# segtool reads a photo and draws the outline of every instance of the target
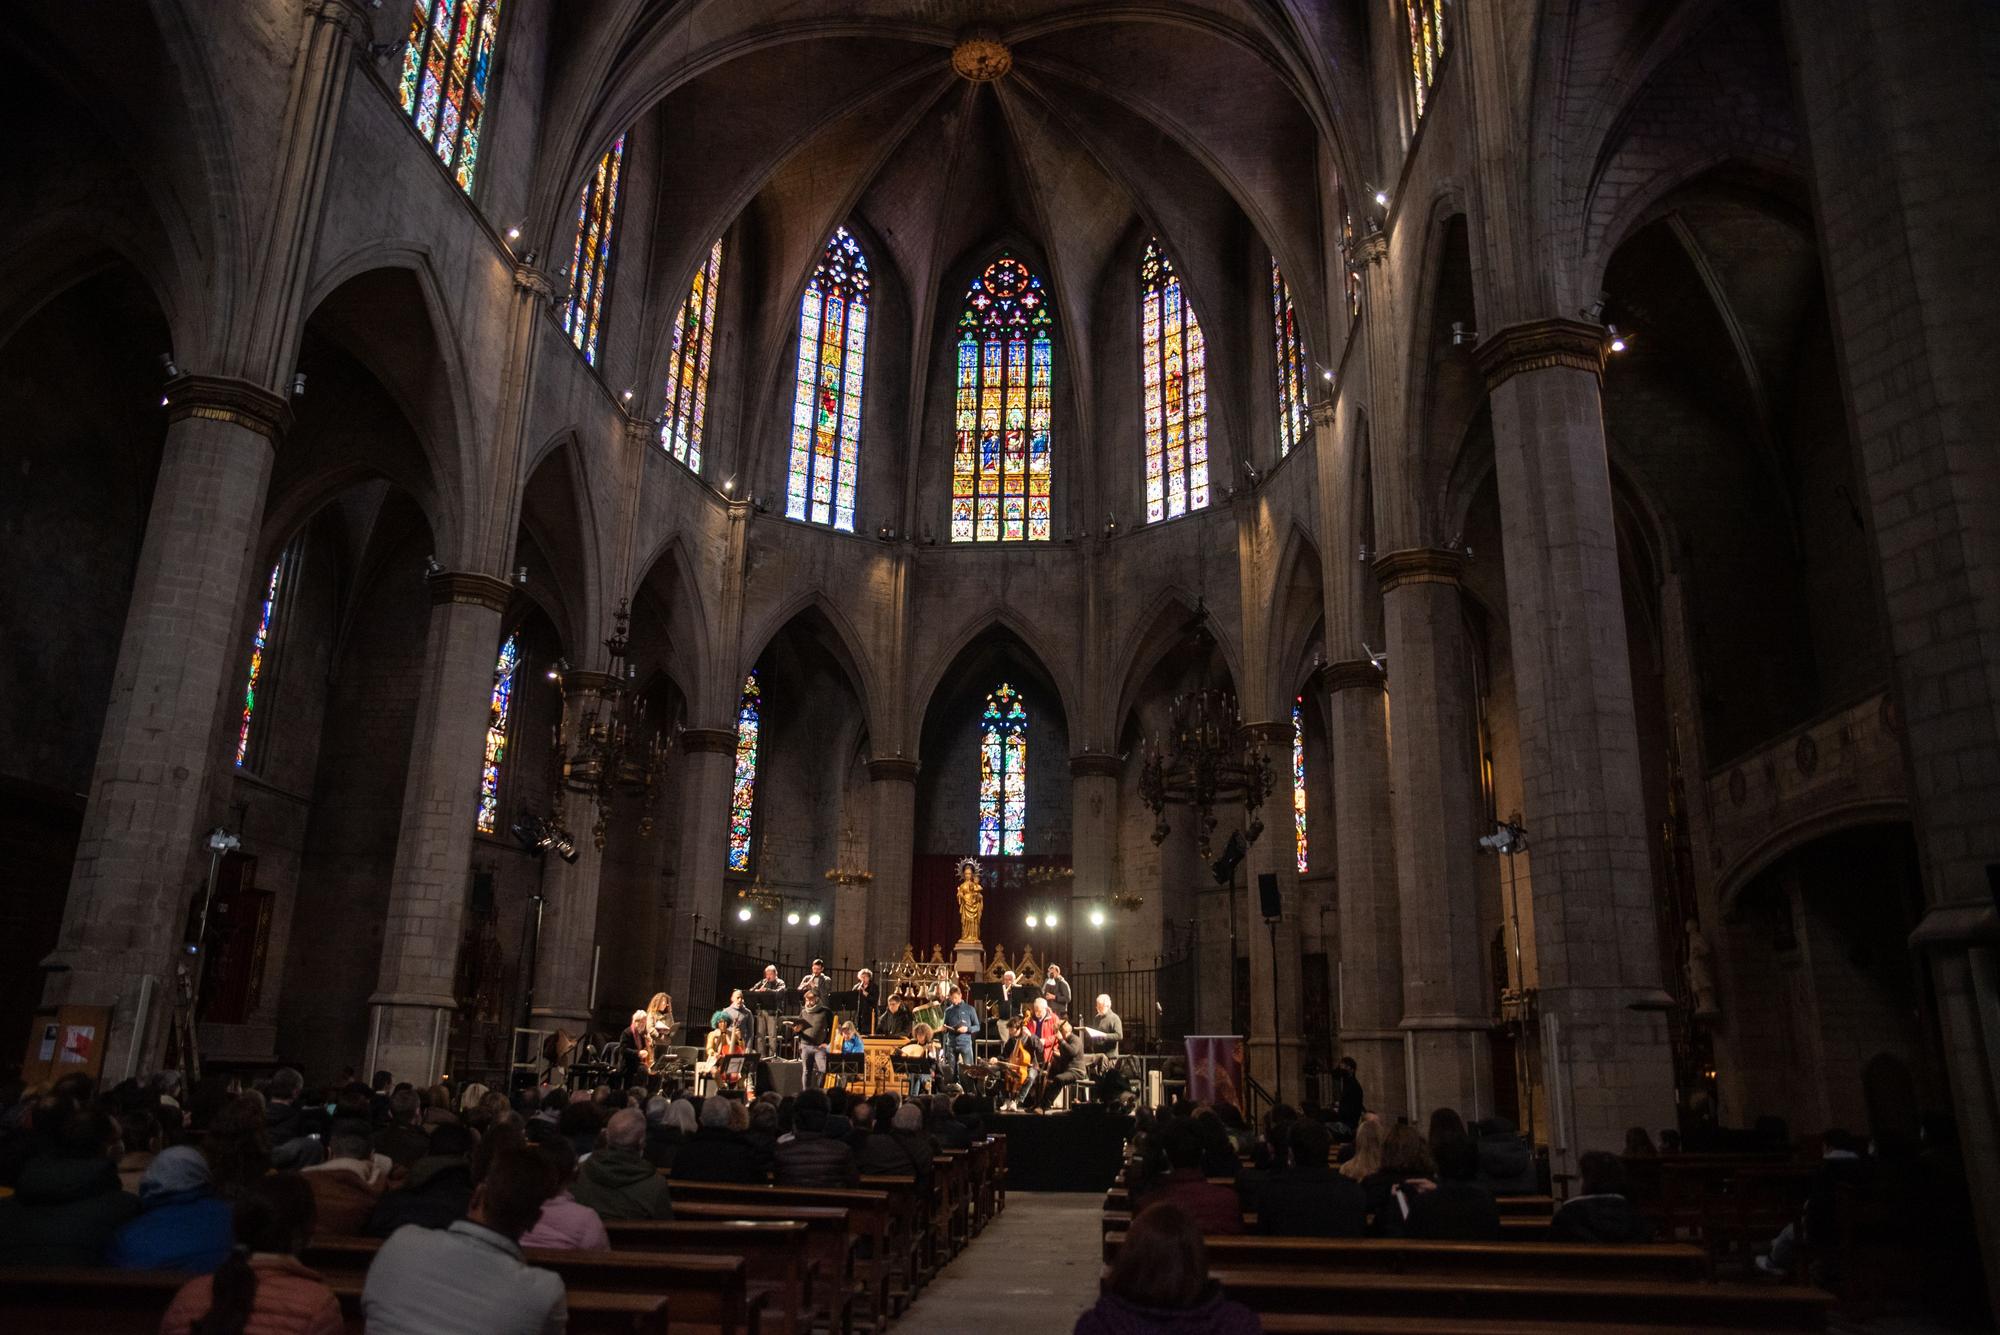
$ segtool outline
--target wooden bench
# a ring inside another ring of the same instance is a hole
[[[674,1182],[671,1189],[677,1214],[696,1204],[765,1206],[783,1209],[792,1206],[844,1208],[850,1212],[850,1227],[862,1245],[863,1313],[872,1329],[883,1330],[889,1317],[888,1278],[894,1264],[891,1249],[892,1200],[888,1192],[875,1190],[789,1187],[753,1184],[697,1182]]]
[[[1316,1316],[1427,1318],[1433,1323],[1444,1321],[1526,1321],[1569,1326],[1613,1323],[1658,1329],[1700,1329],[1823,1330],[1832,1295],[1806,1287],[1606,1280],[1323,1272],[1273,1268],[1217,1266],[1210,1270],[1232,1298],[1262,1313]]]
[[[1374,1238],[1331,1239],[1292,1237],[1216,1236],[1205,1239],[1211,1266],[1253,1269],[1287,1267],[1394,1274],[1492,1275],[1502,1277],[1643,1280],[1661,1282],[1698,1282],[1713,1278],[1709,1258],[1701,1248],[1677,1244],[1622,1245],[1555,1243],[1493,1243]],[[1103,1259],[1112,1263],[1125,1238],[1121,1232],[1104,1236]]]
[[[889,1245],[891,1268],[888,1279],[890,1297],[898,1312],[913,1298],[915,1291],[928,1276],[926,1264],[929,1200],[920,1190],[918,1179],[913,1175],[878,1175],[862,1174],[861,1188],[883,1192],[889,1199],[891,1214]]]
[[[765,1204],[753,1205],[683,1200],[676,1203],[673,1221],[605,1221],[614,1250],[672,1250],[677,1233],[660,1230],[661,1222],[722,1224],[742,1220],[800,1223],[806,1230],[807,1272],[815,1323],[843,1334],[851,1329],[855,1302],[863,1295],[856,1260],[861,1235],[856,1232],[850,1210],[838,1207]],[[756,1259],[750,1258],[754,1276]]]
[[[1547,1195],[1503,1195],[1494,1198],[1502,1219],[1516,1217],[1535,1218],[1546,1224],[1555,1212],[1554,1198]],[[1121,1186],[1114,1186],[1105,1193],[1105,1208],[1110,1211],[1131,1211],[1131,1201],[1129,1190]],[[1212,1184],[1238,1186],[1238,1179],[1208,1178]]]
[[[1500,1221],[1502,1242],[1509,1243],[1546,1241],[1551,1220],[1525,1216],[1503,1216]],[[1122,1233],[1129,1227],[1132,1217],[1131,1212],[1107,1210],[1103,1213],[1101,1223],[1102,1233],[1107,1236],[1114,1232]],[[1257,1214],[1247,1211],[1243,1216],[1246,1229],[1254,1232],[1257,1224]]]
[[[25,1267],[0,1270],[0,1308],[8,1330],[50,1335],[155,1335],[169,1302],[189,1276],[171,1272],[103,1269],[91,1267]],[[655,1294],[607,1293],[571,1288],[566,1297],[571,1335],[667,1335],[669,1298]],[[362,1335],[365,1324],[360,1303],[364,1275],[351,1273],[323,1276],[340,1303],[347,1331]]]
[[[681,1218],[672,1220],[604,1221],[613,1252],[683,1255],[740,1256],[745,1262],[749,1285],[768,1288],[771,1294],[765,1329],[789,1335],[805,1335],[817,1315],[834,1321],[831,1301],[840,1277],[825,1273],[809,1245],[809,1228],[803,1221]]]

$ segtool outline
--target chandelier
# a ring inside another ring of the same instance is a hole
[[[840,886],[865,885],[873,881],[873,873],[865,867],[859,841],[850,821],[840,837],[835,867],[827,869],[823,874],[826,880]]]
[[[641,812],[639,835],[650,836],[654,803],[665,768],[666,743],[657,727],[647,729],[645,703],[636,686],[636,668],[626,661],[630,617],[627,601],[621,601],[614,615],[614,633],[603,642],[609,654],[609,671],[603,674],[574,672],[556,678],[564,693],[563,718],[558,731],[557,752],[561,757],[561,783],[557,790],[554,818],[561,823],[563,789],[587,798],[594,803],[593,841],[598,850],[605,847],[610,808],[621,799],[638,799]],[[564,739],[569,738],[572,694],[577,697],[580,710],[570,750],[563,751]]]
[[[1244,724],[1234,695],[1207,682],[1207,664],[1215,641],[1207,629],[1205,610],[1198,605],[1190,625],[1190,644],[1201,666],[1202,682],[1195,690],[1178,695],[1172,703],[1168,735],[1154,738],[1145,747],[1139,786],[1140,795],[1157,817],[1152,842],[1160,845],[1171,831],[1166,813],[1169,806],[1188,806],[1194,810],[1197,851],[1205,861],[1210,855],[1210,838],[1217,826],[1216,805],[1240,801],[1249,820],[1245,838],[1254,841],[1264,829],[1257,813],[1274,786],[1271,763],[1254,728]]]
[[[784,906],[784,897],[768,887],[760,871],[750,884],[740,887],[737,891],[737,897],[744,902],[744,908],[738,913],[741,919],[748,922],[752,908],[775,912]]]

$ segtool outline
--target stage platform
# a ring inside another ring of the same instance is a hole
[[[1074,1110],[1049,1114],[999,1114],[986,1121],[987,1130],[1007,1135],[1008,1191],[1103,1192],[1111,1187],[1122,1166],[1126,1143],[1135,1122],[1129,1113],[1113,1112],[1100,1105],[1088,1105]]]

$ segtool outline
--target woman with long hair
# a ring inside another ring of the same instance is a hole
[[[338,1300],[316,1273],[299,1263],[296,1255],[309,1243],[314,1223],[314,1196],[300,1174],[287,1172],[261,1176],[247,1187],[234,1206],[235,1249],[214,1274],[192,1279],[177,1292],[160,1325],[161,1335],[342,1335],[344,1324]]]
[[[1130,1224],[1118,1256],[1103,1279],[1099,1301],[1078,1319],[1072,1335],[1257,1335],[1263,1328],[1256,1312],[1224,1296],[1218,1283],[1210,1279],[1202,1235],[1191,1214],[1171,1203],[1160,1202],[1144,1207]]]
[[[1361,1183],[1380,1170],[1384,1140],[1384,1127],[1379,1116],[1367,1113],[1356,1130],[1353,1155],[1337,1169],[1343,1177]]]

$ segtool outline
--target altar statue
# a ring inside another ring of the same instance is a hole
[[[956,888],[956,896],[961,925],[960,944],[975,944],[979,942],[979,931],[984,902],[984,897],[978,878],[978,863],[968,858],[960,864],[961,878]]]

